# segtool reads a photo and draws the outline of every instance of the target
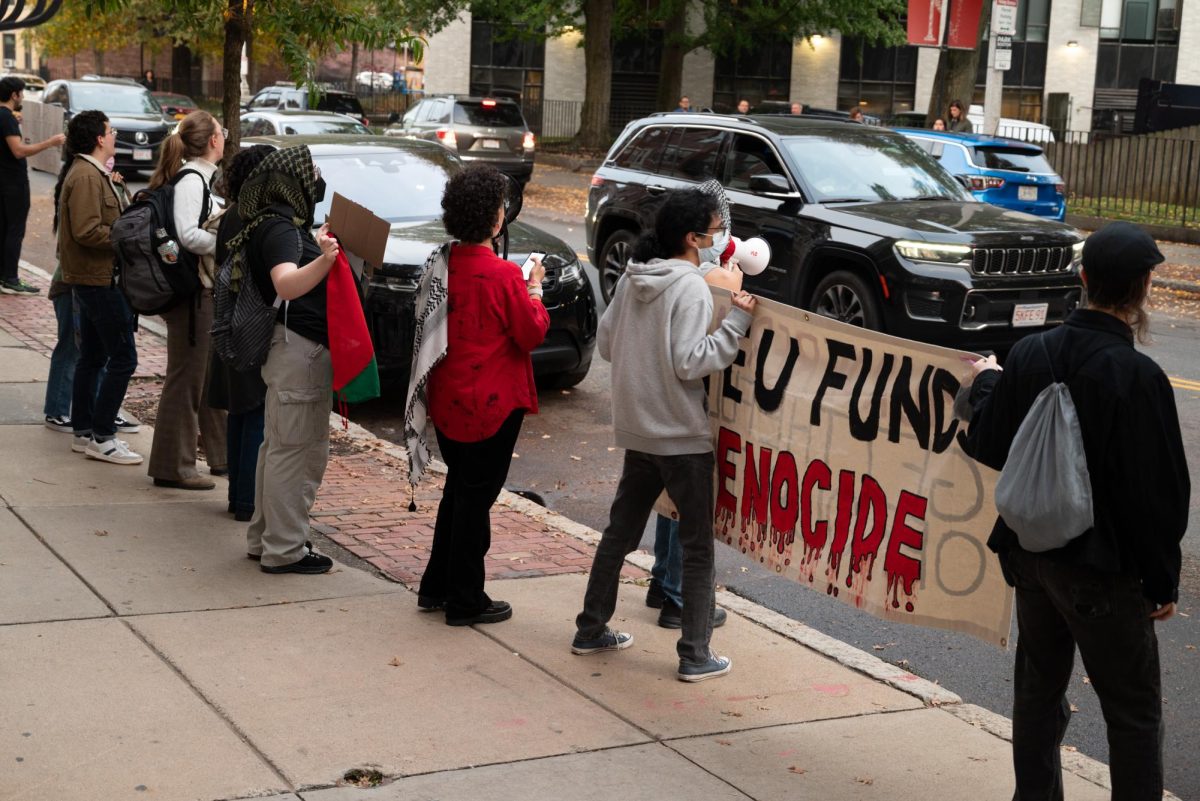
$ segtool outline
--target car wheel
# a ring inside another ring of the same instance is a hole
[[[836,320],[874,330],[882,330],[882,319],[878,302],[870,288],[862,278],[853,272],[840,270],[831,273],[819,282],[812,294],[808,306],[811,311]]]
[[[606,303],[611,302],[617,282],[623,273],[631,257],[636,236],[632,231],[622,229],[613,233],[605,243],[600,253],[599,276],[601,293]]]

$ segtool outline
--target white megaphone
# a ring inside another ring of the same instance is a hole
[[[769,244],[761,238],[755,237],[744,240],[731,236],[730,241],[720,258],[722,264],[732,258],[737,259],[739,267],[744,274],[753,276],[759,274],[765,270],[771,260],[771,250]]]

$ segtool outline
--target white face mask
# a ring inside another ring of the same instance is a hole
[[[719,264],[719,260],[729,243],[729,234],[728,230],[724,230],[712,236],[713,242],[711,246],[698,249],[701,262]]]
[[[105,163],[105,168],[110,172],[112,171],[115,165],[115,157],[110,157]]]

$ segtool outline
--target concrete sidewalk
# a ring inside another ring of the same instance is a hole
[[[50,303],[42,298],[0,298],[0,683],[0,799],[229,799],[267,796],[311,801],[617,799],[1009,799],[1013,790],[1005,720],[968,705],[946,690],[733,595],[718,599],[732,612],[713,645],[735,661],[730,676],[694,686],[674,680],[676,633],[659,628],[643,603],[646,554],[633,554],[614,625],[635,633],[632,649],[580,658],[568,650],[596,534],[505,492],[495,511],[495,543],[488,560],[489,592],[515,606],[511,622],[465,629],[447,627],[437,614],[418,614],[412,586],[427,556],[440,479],[427,482],[409,514],[402,454],[361,430],[336,434],[328,477],[314,515],[319,548],[329,546],[340,563],[326,576],[265,575],[245,555],[244,528],[225,513],[224,486],[211,493],[155,489],[143,469],[92,462],[69,451],[69,437],[41,426]],[[1067,752],[1066,794],[1074,801],[1107,799],[1104,767]],[[383,785],[373,790],[345,787],[352,771],[377,771]],[[144,331],[138,345],[147,366],[160,359],[163,343]],[[153,432],[147,425],[129,443],[147,454]]]

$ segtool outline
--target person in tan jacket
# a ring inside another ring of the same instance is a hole
[[[116,438],[116,417],[137,362],[134,334],[135,318],[114,281],[111,227],[121,213],[122,203],[105,163],[115,154],[116,132],[101,111],[83,111],[67,123],[67,158],[55,189],[55,230],[63,281],[70,286],[79,311],[80,352],[73,383],[72,404],[73,450],[93,459],[116,464],[140,465],[144,457],[130,450],[125,442]],[[97,387],[97,377],[103,368],[103,374]]]

